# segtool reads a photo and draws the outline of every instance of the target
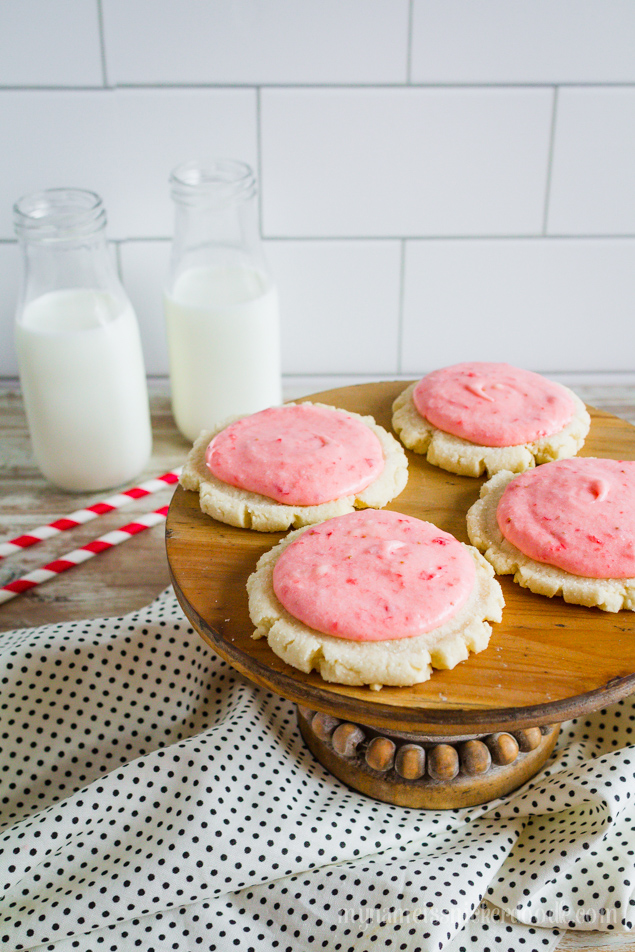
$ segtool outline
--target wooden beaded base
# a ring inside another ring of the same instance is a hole
[[[498,732],[477,736],[447,737],[383,731],[341,720],[331,715],[298,706],[298,722],[304,740],[317,759],[333,774],[348,785],[376,799],[402,806],[432,809],[451,809],[481,804],[514,790],[533,776],[545,762],[555,746],[560,725],[533,727],[511,732]]]

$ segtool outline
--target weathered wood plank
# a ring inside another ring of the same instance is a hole
[[[169,584],[163,526],[157,526],[53,580],[0,606],[0,630],[34,626],[50,622],[121,614],[142,607]],[[48,484],[39,472],[31,453],[27,427],[20,394],[14,390],[3,390],[0,396],[0,539],[8,539],[97,501],[111,493],[75,494],[65,493]],[[132,520],[137,516],[169,503],[174,487],[166,486],[165,490],[129,505],[122,509],[27,549],[0,562],[0,584],[4,584]],[[176,430],[170,410],[167,389],[151,392],[151,404],[154,446],[151,460],[138,481],[149,479],[181,464],[190,446]]]
[[[604,932],[590,932],[584,931],[576,932],[572,930],[564,934],[557,948],[561,952],[632,952],[635,948],[635,938],[625,935],[615,935]]]

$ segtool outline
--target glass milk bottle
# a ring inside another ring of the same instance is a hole
[[[165,299],[173,414],[180,432],[192,442],[203,429],[210,429],[230,416],[249,414],[281,402],[280,341],[277,291],[263,257],[255,205],[256,181],[250,166],[232,159],[185,163],[171,172],[170,183],[175,206],[175,225],[170,276]]]
[[[15,336],[21,384],[34,455],[44,477],[66,491],[94,491],[115,487],[139,475],[151,452],[151,432],[145,371],[137,320],[111,260],[105,234],[106,213],[99,195],[81,189],[52,189],[22,197],[14,206],[14,224],[23,252],[23,279],[16,313]]]

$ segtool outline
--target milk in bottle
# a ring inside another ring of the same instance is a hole
[[[171,275],[165,299],[173,414],[181,433],[193,442],[202,429],[210,429],[230,416],[249,414],[281,402],[280,335],[277,291],[264,261],[254,208],[255,179],[250,168],[239,161],[220,160],[188,163],[175,170],[170,178],[176,213]]]
[[[99,196],[81,190],[55,189],[23,198],[14,206],[16,228],[24,249],[25,279],[16,317],[15,337],[22,390],[34,455],[43,474],[58,487],[70,491],[92,491],[113,487],[135,478],[145,466],[151,450],[151,431],[143,356],[136,317],[111,264],[105,241],[105,215]]]

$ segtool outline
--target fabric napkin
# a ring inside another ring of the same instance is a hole
[[[145,609],[123,617],[54,625],[0,634],[0,820],[0,949],[96,952],[224,950],[406,950],[531,952],[554,949],[567,928],[629,932],[635,920],[635,821],[633,801],[635,707],[631,699],[564,726],[554,757],[536,778],[506,798],[464,811],[425,811],[382,804],[346,788],[315,760],[300,738],[293,704],[251,684],[216,657],[186,622],[171,589]]]

